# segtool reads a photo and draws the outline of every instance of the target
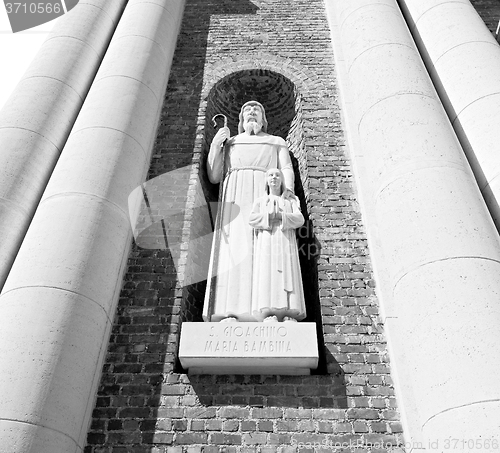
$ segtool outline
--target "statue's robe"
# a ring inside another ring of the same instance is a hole
[[[295,230],[304,224],[304,219],[296,199],[284,199],[279,196],[267,195],[256,200],[251,213],[249,221],[254,230],[254,257],[252,303],[252,312],[256,318],[263,320],[265,317],[275,315],[281,322],[285,316],[300,320],[306,318],[306,311]],[[282,216],[281,220],[277,219],[270,219],[269,213],[274,203],[278,206]]]
[[[254,234],[253,229],[249,224],[249,217],[255,200],[265,194],[265,179],[266,171],[272,168],[278,168],[282,170],[287,188],[293,189],[293,170],[288,150],[285,142],[282,138],[262,132],[257,135],[242,133],[227,140],[222,153],[212,146],[207,161],[207,170],[211,181],[222,183],[221,197],[218,209],[210,262],[203,316],[206,321],[218,321],[229,316],[234,316],[240,321],[257,321],[252,312],[252,294],[254,261],[253,250]],[[225,159],[221,166],[220,159]]]

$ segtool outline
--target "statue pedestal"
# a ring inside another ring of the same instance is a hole
[[[181,330],[179,357],[182,366],[191,374],[268,374],[295,375],[308,375],[312,369],[317,368],[319,358],[315,324],[300,322],[240,322],[229,323],[195,322],[183,322]]]

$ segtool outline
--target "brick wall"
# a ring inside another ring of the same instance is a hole
[[[349,160],[345,153],[329,31],[322,0],[188,0],[171,72],[146,189],[156,226],[146,233],[153,239],[133,246],[115,320],[85,453],[251,452],[329,451],[343,444],[351,451],[393,451],[403,442],[382,327],[380,323],[368,249]],[[205,240],[213,221],[202,199],[215,200],[218,189],[208,183],[204,167],[208,144],[214,132],[208,121],[219,110],[229,115],[231,131],[236,132],[235,114],[246,97],[259,99],[266,107],[271,132],[286,138],[294,155],[297,189],[308,225],[299,235],[303,245],[301,260],[310,320],[317,322],[321,349],[321,366],[313,376],[186,376],[177,361],[178,336],[182,320],[200,320],[205,281],[200,277],[205,271],[210,243]],[[155,178],[172,172],[185,178],[174,186],[155,184]],[[163,214],[154,201],[159,199],[170,211],[163,223],[156,220]]]

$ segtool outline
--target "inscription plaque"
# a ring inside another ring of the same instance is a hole
[[[199,323],[186,322],[182,324],[179,358],[182,366],[191,374],[310,374],[310,370],[318,367],[318,350],[316,334],[316,327],[314,323],[279,322],[273,323],[252,322],[234,323],[213,323],[209,322]]]

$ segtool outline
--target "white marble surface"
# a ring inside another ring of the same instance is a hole
[[[181,364],[191,374],[309,374],[311,369],[318,368],[318,350],[315,324],[307,322],[289,322],[186,322],[182,324],[179,357]]]

